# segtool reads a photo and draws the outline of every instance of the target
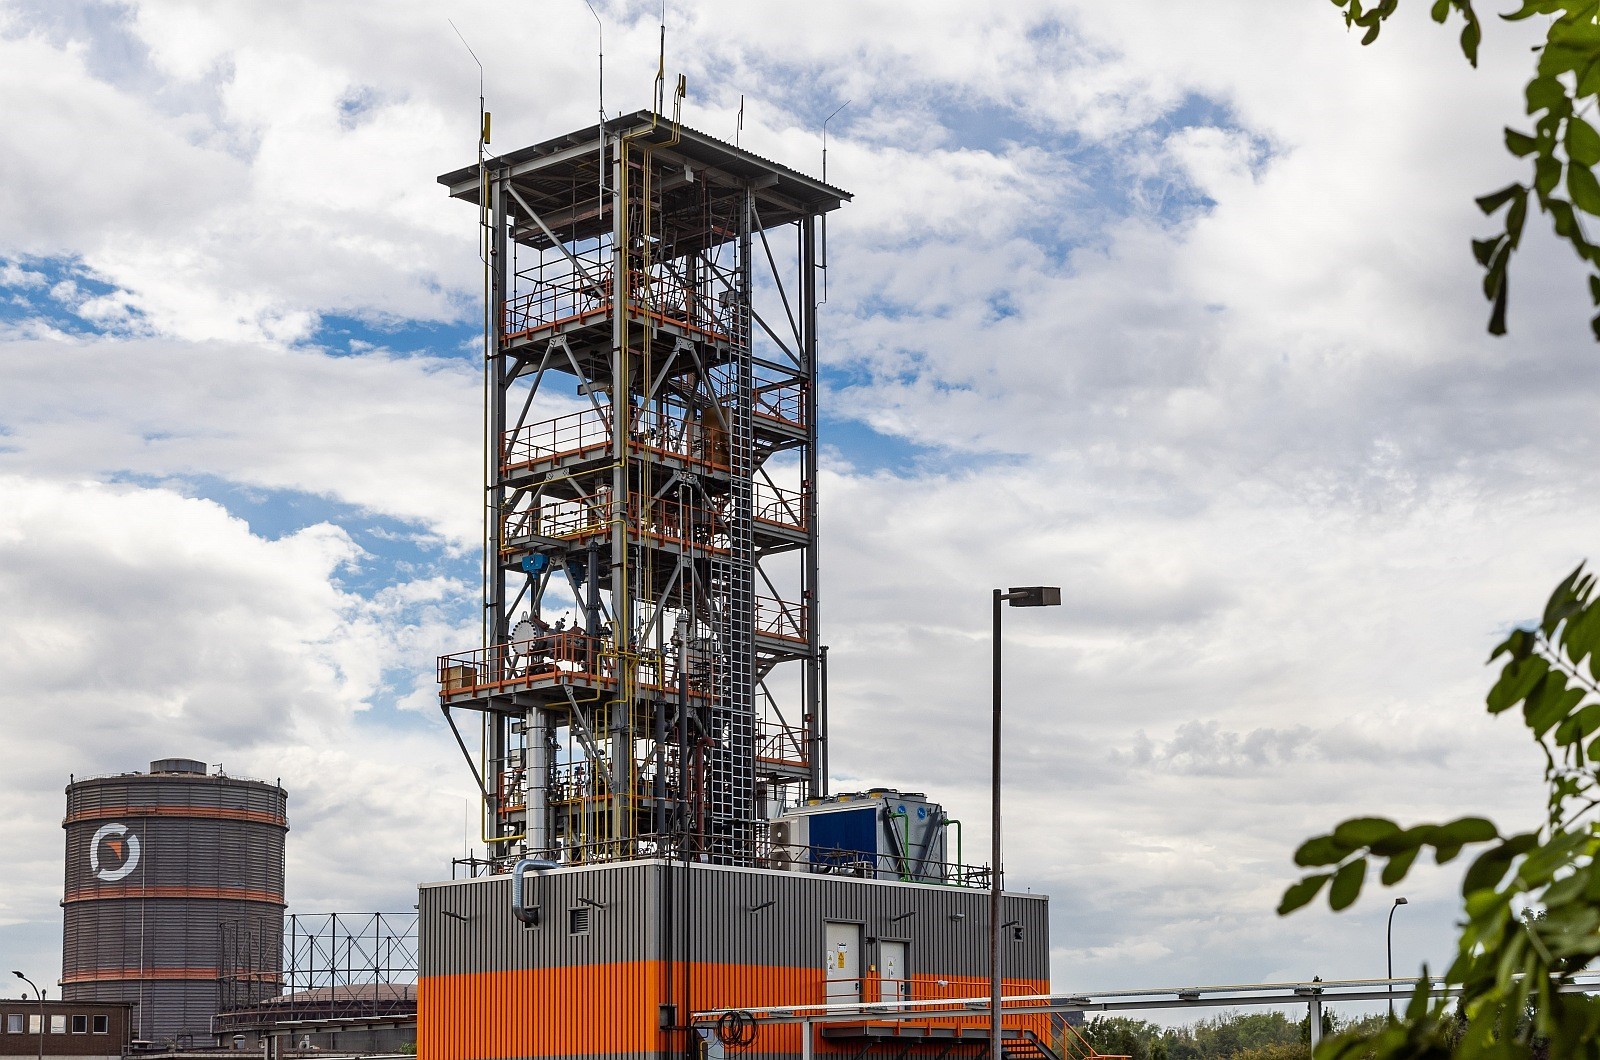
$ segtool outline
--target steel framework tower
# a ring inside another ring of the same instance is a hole
[[[645,110],[441,176],[451,195],[479,206],[486,271],[486,470],[482,647],[440,658],[441,707],[482,712],[482,758],[473,765],[485,806],[483,839],[497,868],[526,855],[573,863],[674,855],[744,865],[760,857],[764,821],[779,808],[825,792],[816,521],[817,281],[819,220],[849,194]]]

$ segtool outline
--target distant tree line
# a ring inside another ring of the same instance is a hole
[[[1295,1021],[1280,1012],[1231,1012],[1181,1027],[1163,1027],[1147,1021],[1125,1017],[1097,1016],[1075,1029],[1078,1037],[1103,1056],[1127,1056],[1133,1060],[1310,1060],[1309,1017]],[[1344,1019],[1325,1011],[1323,1015],[1323,1035],[1352,1031],[1370,1031],[1382,1025],[1383,1015]],[[1086,1052],[1068,1031],[1057,1050],[1060,1055],[1081,1058]]]

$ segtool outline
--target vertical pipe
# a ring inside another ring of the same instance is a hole
[[[806,431],[802,473],[804,481],[802,499],[806,529],[805,572],[805,608],[807,620],[807,655],[804,663],[806,696],[804,711],[809,731],[808,759],[810,766],[810,795],[819,796],[826,794],[827,783],[823,760],[823,748],[826,738],[825,718],[820,711],[822,671],[820,641],[820,572],[818,510],[819,473],[817,407],[818,368],[817,359],[817,312],[815,256],[815,219],[809,216],[801,221],[801,262],[800,266],[803,339],[801,357],[804,375],[802,400]]]
[[[549,781],[548,730],[549,720],[545,710],[536,708],[528,711],[524,720],[524,752],[526,821],[525,825],[526,839],[525,845],[529,852],[540,853],[549,846],[547,831],[547,796]]]
[[[1003,1054],[1001,1014],[1002,979],[1000,930],[1002,895],[1001,849],[1002,681],[1002,591],[997,588],[993,590],[992,756],[991,775],[992,841],[990,891],[990,1060],[1001,1060]]]
[[[820,797],[825,797],[829,794],[830,784],[828,721],[828,646],[822,645],[819,649],[819,668],[820,692],[819,715],[820,772],[820,787],[815,794]]]
[[[492,652],[503,643],[507,634],[501,552],[503,532],[502,518],[505,490],[500,475],[500,456],[505,416],[506,370],[501,348],[501,322],[507,295],[506,197],[502,175],[484,179],[490,202],[488,213],[491,225],[488,252],[488,294],[485,323],[486,364],[485,369],[485,553],[483,559],[484,597],[484,644]],[[495,838],[503,829],[504,785],[500,780],[506,766],[510,719],[500,714],[486,715],[487,764],[495,770],[496,781],[491,787],[490,827],[485,834]],[[507,856],[504,844],[493,843],[490,849],[490,859]],[[503,657],[493,653],[486,661],[495,670],[503,665]]]
[[[1310,1045],[1313,1055],[1320,1044],[1322,1036],[1322,998],[1320,993],[1312,993],[1308,1003],[1308,1017],[1310,1036]]]
[[[627,525],[630,468],[628,443],[632,414],[629,350],[630,335],[629,212],[630,183],[627,168],[627,140],[619,136],[612,152],[613,179],[612,192],[613,226],[611,402],[612,418],[611,456],[613,464],[611,510],[607,515],[610,527],[611,591],[616,692],[610,729],[615,787],[610,796],[609,836],[615,843],[625,840],[631,832],[628,811],[633,793],[633,750],[628,733],[632,709],[632,614]]]

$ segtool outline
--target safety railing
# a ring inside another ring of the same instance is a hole
[[[610,255],[581,254],[585,271],[579,271],[564,260],[549,260],[518,272],[515,279],[518,287],[528,289],[507,299],[503,304],[502,327],[506,338],[516,338],[540,329],[587,318],[601,319],[609,310],[612,297],[609,269],[605,264]]]
[[[726,552],[724,519],[711,509],[668,498],[632,498],[628,504],[627,533],[631,540],[646,540],[709,552]],[[608,533],[615,506],[607,495],[594,495],[580,498],[549,500],[507,514],[504,523],[504,538],[506,551],[517,551],[519,542],[533,537],[578,541]]]
[[[803,644],[808,642],[806,611],[803,605],[757,595],[754,599],[755,605],[755,630],[758,635]]]
[[[971,998],[989,996],[992,982],[986,977],[914,975],[894,975],[878,970],[859,977],[829,979],[826,984],[831,995],[839,996],[855,995],[861,1002],[891,1004],[913,1002],[927,1004],[949,1000],[953,1005],[948,1012],[930,1004],[929,1019],[895,1021],[901,1026],[958,1025],[983,1026],[988,1014],[970,1008]],[[1028,980],[1002,980],[1002,1011],[1008,1005],[1007,997],[1016,999],[1008,1003],[1018,1006],[1028,1004],[1022,999],[1036,996],[1037,984]],[[1049,1020],[1036,1014],[1018,1014],[1005,1018],[1006,1029],[1017,1029],[1027,1021],[1028,1029],[1047,1030]],[[869,1021],[872,1015],[869,1009],[864,1015]]]
[[[803,532],[807,529],[805,495],[799,491],[793,491],[774,486],[759,478],[753,485],[753,516],[756,521],[778,527]]]
[[[773,765],[784,765],[803,768],[809,765],[808,741],[806,730],[802,727],[788,726],[780,723],[762,721],[756,725],[756,761]]]
[[[754,393],[753,413],[757,417],[802,429],[806,424],[805,387],[799,382],[783,382],[758,386]]]
[[[438,661],[437,675],[443,698],[472,693],[508,692],[543,684],[578,681],[605,684],[614,682],[614,658],[606,653],[603,639],[569,631],[552,631],[539,637],[441,656]]]
[[[918,858],[915,854],[881,851],[870,851],[820,844],[814,845],[770,843],[764,855],[768,867],[803,873],[938,884],[987,889],[991,872],[987,866],[977,866]]]
[[[508,298],[504,303],[503,326],[506,338],[518,338],[540,330],[574,322],[604,317],[611,310],[614,297],[610,263],[602,265],[592,258],[586,263],[587,275],[571,268],[539,267],[518,272],[518,283],[531,285],[531,289]],[[631,271],[630,304],[635,311],[667,324],[673,324],[723,340],[734,331],[734,303],[728,299],[707,298],[669,273],[658,275],[637,269]]]
[[[544,463],[553,463],[568,457],[606,451],[611,439],[611,424],[609,410],[592,408],[531,424],[505,433],[502,440],[502,473],[522,467]]]
[[[574,457],[593,457],[609,451],[612,430],[610,406],[592,408],[524,426],[503,434],[501,446],[501,474],[552,466]],[[714,468],[727,468],[729,455],[726,431],[714,410],[694,418],[659,413],[654,410],[636,410],[630,429],[629,446],[636,452],[650,452],[665,458],[674,458]]]

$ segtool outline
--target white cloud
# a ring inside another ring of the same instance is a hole
[[[13,875],[0,903],[0,920],[37,918],[59,883],[59,832],[40,825],[60,816],[60,790],[67,776],[119,772],[174,753],[220,763],[236,774],[284,779],[292,798],[291,900],[391,905],[406,898],[406,886],[364,870],[371,860],[324,861],[323,848],[342,849],[349,834],[405,877],[431,874],[454,845],[459,796],[470,791],[437,724],[388,731],[362,719],[382,690],[384,672],[425,666],[430,642],[459,635],[454,604],[465,587],[435,582],[395,586],[372,601],[337,588],[340,572],[361,557],[347,534],[332,525],[315,525],[275,540],[263,539],[219,506],[166,491],[8,476],[0,480],[0,613],[12,616],[0,645],[0,707],[12,731],[0,754],[16,810],[0,823],[0,841],[13,856]],[[450,793],[451,799],[426,807],[408,800],[419,785]],[[426,840],[414,827],[422,820],[433,822]]]
[[[1271,917],[1296,841],[1352,813],[1538,815],[1514,721],[1481,716],[1486,647],[1584,552],[1595,514],[1594,351],[1585,341],[1581,279],[1549,243],[1533,237],[1514,280],[1512,340],[1487,341],[1466,239],[1485,230],[1469,200],[1509,179],[1497,128],[1515,121],[1525,30],[1496,28],[1475,74],[1420,12],[1406,12],[1374,49],[1359,49],[1327,5],[1059,2],[825,3],[802,19],[722,0],[673,9],[668,62],[691,73],[690,121],[731,139],[740,91],[749,95],[745,145],[815,172],[819,118],[852,99],[831,129],[829,175],[859,199],[830,222],[829,409],[930,449],[893,475],[840,466],[823,480],[824,603],[832,669],[833,762],[842,784],[888,782],[931,792],[971,821],[968,856],[984,846],[988,587],[1060,581],[1066,607],[1007,616],[1012,879],[1054,892],[1056,975],[1065,988],[1374,973],[1374,912]],[[55,828],[63,776],[195,749],[292,787],[296,893],[308,903],[393,901],[363,870],[379,853],[401,881],[440,874],[468,778],[431,716],[430,655],[454,647],[471,589],[360,553],[351,527],[367,513],[401,519],[447,547],[473,549],[479,520],[477,372],[453,350],[406,358],[355,339],[344,357],[302,343],[329,313],[397,326],[472,317],[478,271],[471,210],[446,200],[433,177],[472,158],[478,73],[434,6],[246,5],[151,0],[124,6],[13,4],[0,19],[0,90],[21,103],[0,122],[0,282],[22,299],[0,325],[4,557],[6,671],[47,685],[51,714],[15,680],[8,708],[36,719],[6,761],[14,876],[0,920],[54,917]],[[539,12],[539,63],[527,61],[534,33],[485,2],[452,12],[485,64],[499,150],[592,122],[592,21],[581,3]],[[180,487],[207,476],[241,488],[325,496],[355,512],[271,540]],[[607,10],[608,107],[626,111],[649,97],[655,10]],[[1419,875],[1396,933],[1403,953],[1443,955],[1454,869]],[[123,339],[64,337],[65,323],[20,309],[52,285],[60,308]]]

